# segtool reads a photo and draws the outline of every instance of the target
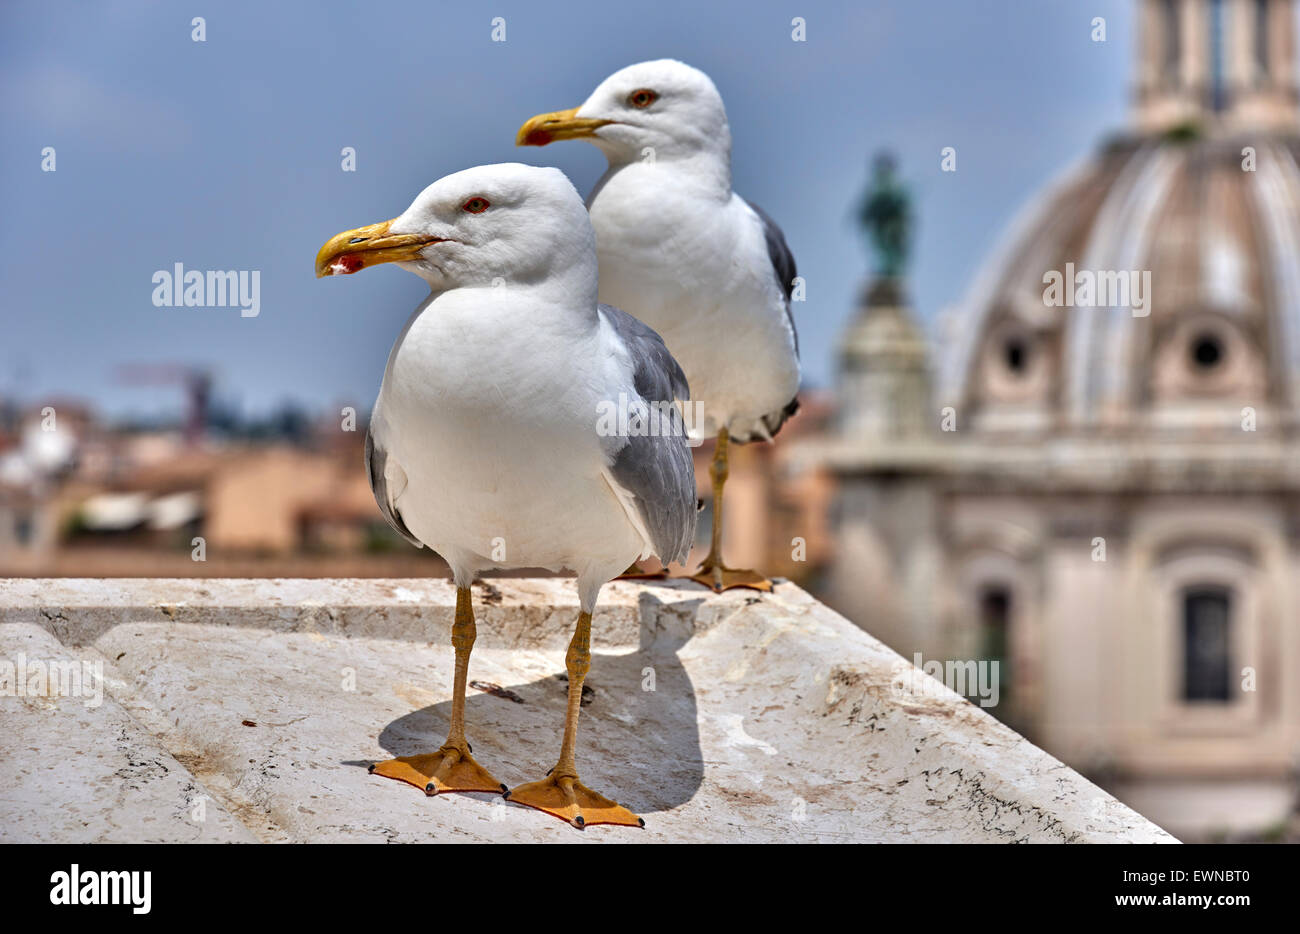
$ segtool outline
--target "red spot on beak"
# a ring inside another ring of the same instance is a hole
[[[543,129],[533,129],[525,136],[525,145],[544,146],[553,141],[553,137],[551,133]]]
[[[364,261],[359,255],[353,254],[346,254],[341,256],[335,261],[335,265],[341,267],[344,274],[352,274],[364,268]]]

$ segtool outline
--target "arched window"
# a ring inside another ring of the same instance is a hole
[[[1212,702],[1225,703],[1230,700],[1230,648],[1231,594],[1225,587],[1209,586],[1187,587],[1182,596],[1183,620],[1183,700],[1189,702]]]
[[[984,586],[979,593],[979,614],[978,659],[990,663],[989,671],[992,675],[991,663],[998,662],[999,704],[1006,705],[1010,698],[1010,648],[1012,608],[1012,595],[1010,589],[1002,584]]]

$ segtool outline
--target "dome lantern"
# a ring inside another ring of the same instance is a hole
[[[1293,0],[1137,0],[1139,17],[1138,76],[1135,101],[1135,118],[1139,131],[1146,133],[1194,132],[1225,133],[1256,129],[1294,129],[1298,126],[1295,72]]]

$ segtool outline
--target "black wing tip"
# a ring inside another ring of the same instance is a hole
[[[770,436],[774,438],[780,431],[788,420],[794,416],[800,409],[800,403],[797,395],[782,409],[778,412],[764,416],[763,421],[769,432]]]
[[[787,421],[799,411],[801,406],[797,395],[780,410],[763,416],[761,420],[766,431],[766,436],[758,432],[753,432],[745,436],[731,435],[729,440],[737,444],[746,444],[758,441],[770,441],[776,437]]]
[[[364,458],[367,474],[375,501],[390,527],[409,543],[418,548],[424,548],[423,543],[419,541],[409,529],[395,506],[390,507],[387,502],[386,483],[383,473],[383,465],[376,460],[373,433],[368,425],[364,445]]]

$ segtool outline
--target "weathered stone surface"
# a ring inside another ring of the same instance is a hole
[[[173,755],[256,838],[267,841],[939,841],[1162,842],[1173,838],[941,685],[919,695],[905,687],[912,665],[791,584],[763,596],[739,590],[716,596],[682,582],[616,582],[606,588],[594,623],[591,692],[582,712],[578,764],[585,782],[643,814],[648,827],[573,829],[546,815],[484,795],[426,796],[410,786],[368,775],[365,766],[376,759],[437,748],[448,724],[453,656],[448,635],[455,592],[446,581],[0,581],[0,622],[38,624],[68,645],[85,645],[109,661],[108,681],[116,710]],[[565,699],[563,654],[577,609],[571,581],[497,579],[474,589],[479,631],[469,677],[501,686],[523,701],[471,689],[466,728],[478,760],[510,786],[542,776],[558,753]],[[88,737],[57,720],[39,722],[23,717],[5,755],[31,760],[69,742],[112,744],[111,729]],[[38,783],[0,785],[0,825],[59,811],[64,803]],[[121,808],[141,818],[167,807],[120,785]],[[39,839],[62,839],[57,822]],[[6,711],[21,700],[0,697]]]
[[[22,664],[26,674],[0,697],[0,842],[251,842],[254,838],[169,752],[92,678],[62,683],[80,685],[77,697],[37,685],[36,671],[49,672],[53,663],[75,666],[62,671],[86,672],[83,662],[103,662],[93,650],[70,652],[43,630],[30,624],[0,624],[0,660]],[[26,689],[21,696],[11,696],[20,682]]]

